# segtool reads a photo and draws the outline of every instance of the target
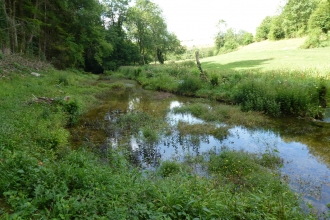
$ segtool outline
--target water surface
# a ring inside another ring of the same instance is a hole
[[[198,123],[204,123],[204,121],[189,114],[174,114],[173,108],[189,104],[197,99],[175,96],[169,93],[146,91],[139,87],[132,81],[125,81],[126,89],[122,91],[111,93],[102,97],[104,104],[93,109],[84,116],[78,126],[72,130],[73,140],[77,146],[83,144],[91,145],[101,151],[106,151],[110,146],[115,147],[125,145],[131,149],[135,156],[136,161],[141,163],[146,168],[156,166],[159,160],[174,159],[180,159],[187,155],[197,155],[210,150],[220,151],[225,146],[232,149],[243,150],[250,152],[263,152],[276,149],[284,160],[284,165],[281,169],[282,173],[287,176],[292,189],[303,194],[306,203],[311,203],[320,213],[328,210],[327,205],[330,201],[330,127],[327,119],[323,122],[289,118],[273,119],[269,126],[251,129],[238,125],[230,127],[228,136],[221,140],[209,135],[190,135],[182,136],[179,131],[174,129],[176,124],[181,121],[191,124]],[[141,135],[132,135],[129,130],[116,131],[110,128],[122,114],[143,112],[167,122],[171,127],[171,132],[162,134],[158,141],[150,143],[141,139]],[[224,124],[218,124],[215,126],[224,126]]]

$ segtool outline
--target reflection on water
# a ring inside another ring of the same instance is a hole
[[[106,104],[98,107],[86,114],[78,127],[72,130],[73,140],[78,145],[84,142],[92,143],[104,152],[109,146],[115,147],[127,145],[133,153],[133,160],[137,163],[142,162],[143,166],[156,166],[160,159],[181,158],[186,155],[197,155],[210,150],[219,150],[224,146],[234,149],[241,149],[251,152],[264,152],[268,149],[276,149],[285,162],[282,172],[289,177],[292,188],[298,192],[305,194],[304,199],[317,207],[320,212],[328,211],[326,206],[330,199],[330,127],[328,123],[307,121],[290,118],[273,120],[269,128],[248,129],[238,125],[233,127],[229,131],[230,135],[223,140],[219,140],[209,135],[189,135],[183,136],[174,128],[180,120],[190,124],[203,123],[203,121],[189,114],[174,114],[172,110],[176,107],[188,104],[194,100],[190,98],[176,97],[170,94],[145,91],[138,87],[119,94],[115,93],[108,97]],[[159,140],[151,143],[140,138],[139,134],[132,135],[128,130],[120,130],[111,129],[111,125],[115,124],[118,117],[131,112],[144,112],[154,117],[162,118],[171,125],[172,132],[167,134],[163,133]]]
[[[323,121],[328,122],[330,122],[330,108],[327,108],[325,111],[324,117]]]

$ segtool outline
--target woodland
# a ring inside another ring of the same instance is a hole
[[[168,53],[182,53],[186,50],[181,44],[175,34],[169,32],[160,8],[148,0],[138,0],[132,7],[129,0],[106,0],[102,1],[92,0],[9,0],[3,0],[0,4],[0,37],[3,56],[12,53],[18,53],[49,61],[57,68],[61,69],[68,68],[75,68],[94,73],[99,73],[105,70],[113,70],[122,65],[145,64],[156,60],[163,64]]]

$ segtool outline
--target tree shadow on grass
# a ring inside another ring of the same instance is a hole
[[[222,65],[221,63],[213,61],[209,62],[201,62],[203,69],[210,70],[222,70],[226,71],[231,70],[239,70],[254,69],[258,69],[262,68],[260,66],[268,61],[273,60],[271,57],[270,59],[252,60],[245,60],[233,62]]]

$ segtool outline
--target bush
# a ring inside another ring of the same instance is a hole
[[[240,46],[239,45],[235,40],[228,40],[230,41],[226,41],[223,47],[224,50],[227,51],[231,51],[236,49]]]
[[[271,24],[269,33],[268,34],[268,39],[273,40],[279,40],[285,38],[285,33],[282,27],[283,19],[279,16],[275,16],[277,17],[273,17]]]
[[[201,83],[202,83],[199,78],[192,76],[187,76],[179,83],[178,90],[179,94],[186,95],[194,95],[196,91],[200,89],[201,87]]]
[[[303,49],[314,48],[319,47],[321,43],[320,37],[322,33],[322,30],[319,28],[315,28],[311,30],[310,29],[308,36],[306,40],[302,46]]]
[[[253,34],[251,33],[244,33],[243,38],[243,45],[248,45],[254,42],[253,38]]]
[[[219,76],[214,74],[211,76],[211,78],[210,82],[213,87],[214,87],[219,85]]]
[[[158,169],[158,173],[163,177],[168,177],[172,175],[177,174],[180,172],[181,168],[181,164],[177,163],[179,162],[169,161],[163,161]]]
[[[274,91],[263,83],[252,80],[251,81],[247,81],[241,84],[238,89],[236,93],[234,93],[234,99],[236,103],[240,104],[243,111],[257,111],[264,112],[273,116],[277,116],[281,115],[280,104],[276,102],[276,96]]]
[[[65,112],[67,115],[67,124],[68,126],[72,126],[76,124],[78,121],[80,113],[80,108],[78,102],[75,100],[67,102],[64,101],[62,102],[63,108]]]
[[[256,41],[260,41],[268,39],[268,35],[270,31],[271,28],[272,18],[273,17],[267,16],[261,23],[257,28],[255,39]]]

